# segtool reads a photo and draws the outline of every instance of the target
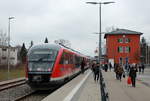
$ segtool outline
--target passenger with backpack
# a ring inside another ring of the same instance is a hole
[[[100,66],[98,62],[94,67],[93,69],[94,73],[94,81],[97,82],[98,82],[99,78],[99,74],[100,70],[99,66]]]

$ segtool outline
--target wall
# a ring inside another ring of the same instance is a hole
[[[124,60],[123,62],[125,63],[125,59],[124,58],[128,57],[129,58],[129,62],[130,64],[133,63],[139,63],[140,61],[140,35],[134,35],[136,34],[128,35],[130,34],[127,35],[126,34],[124,38],[129,38],[130,40],[130,42],[128,43],[119,43],[118,40],[119,38],[123,38],[123,36],[124,35],[107,35],[106,40],[106,54],[108,59],[113,58],[115,63],[119,63],[119,58],[122,57],[123,57],[123,61]],[[124,46],[122,47],[129,46],[130,48],[130,53],[125,53],[125,49],[123,53],[119,53],[118,51],[118,47],[120,46]]]

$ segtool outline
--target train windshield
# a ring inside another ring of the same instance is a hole
[[[28,61],[29,63],[28,62],[29,71],[51,71],[52,68],[54,64],[57,53],[57,51],[53,50],[35,50],[29,53],[31,54],[28,54]]]

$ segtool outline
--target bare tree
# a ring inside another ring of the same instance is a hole
[[[30,43],[29,50],[33,45],[34,44],[32,40]]]
[[[114,31],[118,28],[117,27],[111,26],[112,27],[108,27],[104,30],[106,30],[106,33]]]
[[[5,46],[9,45],[7,44],[8,42],[8,38],[7,34],[2,31],[4,30],[0,30],[0,45]]]
[[[148,45],[146,41],[145,37],[142,37],[140,45],[141,45],[141,61],[142,63],[146,63],[146,58],[147,54],[145,53],[147,53],[146,49],[147,51],[147,47]]]
[[[57,39],[59,40],[55,40],[54,43],[63,45],[69,47],[71,47],[71,44],[69,40],[61,39]]]

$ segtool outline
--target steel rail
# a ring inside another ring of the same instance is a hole
[[[30,96],[36,92],[37,91],[31,91],[31,92],[24,95],[17,98],[16,97],[14,101],[19,101],[29,96]]]
[[[1,83],[0,86],[0,91],[11,88],[21,85],[25,84],[26,82],[27,81],[23,78],[24,79],[14,80],[13,80],[9,82],[5,83]]]

